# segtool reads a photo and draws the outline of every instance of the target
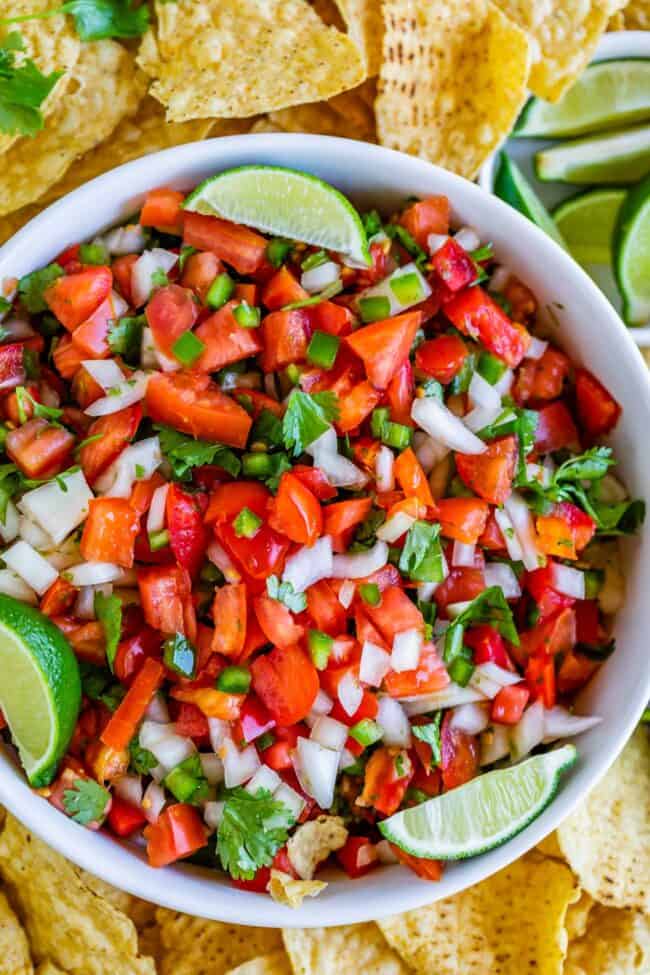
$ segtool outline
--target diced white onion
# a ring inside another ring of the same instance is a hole
[[[420,602],[431,602],[433,596],[440,583],[435,582],[417,583],[418,598]]]
[[[396,634],[393,641],[390,660],[392,669],[397,672],[415,670],[418,666],[423,645],[423,635],[421,629],[413,628]]]
[[[233,788],[243,784],[252,778],[261,764],[256,748],[252,744],[240,751],[230,738],[226,738],[220,750],[224,768],[226,788]]]
[[[143,369],[154,369],[162,368],[162,364],[154,342],[152,330],[146,325],[142,331],[141,345],[140,350],[140,364]]]
[[[209,717],[208,722],[210,742],[211,746],[215,753],[218,753],[229,734],[229,723],[221,719]]]
[[[266,765],[263,764],[258,767],[256,771],[244,788],[253,795],[260,789],[268,790],[272,795],[280,785],[282,781],[277,772]]]
[[[108,395],[97,400],[90,404],[84,412],[90,416],[95,417],[111,415],[144,399],[150,375],[136,370],[129,379],[124,379],[111,388]]]
[[[561,706],[556,706],[544,712],[544,742],[548,743],[564,737],[572,737],[587,731],[602,722],[602,718],[598,716],[583,716],[573,714]]]
[[[360,307],[360,302],[365,299],[379,297],[387,298],[389,305],[388,317],[400,313],[426,299],[431,293],[431,287],[414,262],[410,262],[398,268],[380,282],[366,289],[357,296],[357,306]],[[413,275],[417,280],[417,288],[409,299],[401,301],[393,289],[400,278]]]
[[[461,601],[454,603],[447,604],[446,609],[447,614],[452,620],[459,616],[468,609],[472,601],[468,600],[469,601]]]
[[[149,300],[154,287],[152,279],[156,272],[161,271],[166,275],[178,261],[178,255],[159,247],[143,252],[133,266],[131,273],[131,290],[134,303],[137,308],[143,305]]]
[[[393,865],[399,863],[399,861],[390,844],[387,840],[383,839],[376,844],[375,848],[379,861],[384,865]]]
[[[10,569],[0,569],[0,593],[13,597],[19,601],[34,605],[38,602],[36,594],[32,588],[26,584],[24,580]]]
[[[494,508],[495,519],[503,535],[509,557],[514,561],[521,561],[523,557],[523,552],[512,522],[507,512],[501,508]]]
[[[480,245],[480,239],[476,231],[470,227],[463,227],[455,233],[454,238],[455,242],[459,244],[465,251],[470,252],[478,249]]]
[[[138,224],[129,224],[124,226],[115,228],[106,233],[103,238],[106,247],[112,256],[123,256],[142,252],[146,245],[146,240],[143,228]]]
[[[503,411],[501,405],[489,407],[477,406],[465,415],[462,421],[470,432],[475,433],[494,423],[501,415]]]
[[[386,651],[369,641],[365,641],[362,648],[359,674],[360,680],[364,683],[374,687],[379,687],[384,678],[391,668],[391,657]]]
[[[300,283],[303,289],[312,295],[320,292],[340,279],[341,269],[334,261],[326,261],[317,266],[304,271],[301,276]]]
[[[368,481],[368,476],[347,458],[339,454],[336,433],[332,426],[318,438],[305,448],[307,453],[312,456],[316,467],[320,468],[332,486],[359,489],[365,486]]]
[[[79,591],[74,609],[74,615],[84,619],[90,620],[95,619],[94,603],[96,594],[99,592],[106,596],[110,596],[113,588],[112,584],[108,583],[103,585],[82,587]]]
[[[156,693],[150,702],[145,713],[145,719],[156,723],[167,724],[170,720],[169,713],[166,701],[162,694]]]
[[[18,534],[33,547],[42,552],[47,551],[52,548],[54,544],[50,536],[35,522],[30,518],[23,514],[18,517]],[[9,504],[13,504],[10,500]]]
[[[391,449],[385,445],[381,445],[377,453],[375,464],[375,476],[377,491],[384,492],[392,491],[395,485],[394,470],[394,455]]]
[[[113,563],[99,562],[85,562],[68,568],[65,573],[66,578],[74,587],[91,586],[97,586],[115,581],[121,574],[121,567]]]
[[[443,234],[430,233],[427,238],[427,246],[430,257],[432,256],[445,245],[450,236]]]
[[[294,820],[298,820],[305,806],[305,801],[302,796],[285,782],[281,783],[274,792],[273,797],[276,801],[282,803],[290,812]]]
[[[311,546],[304,546],[287,560],[282,577],[284,582],[288,582],[292,585],[295,592],[303,592],[309,587],[322,579],[332,576],[333,557],[331,537],[326,535],[320,538]]]
[[[59,482],[61,478],[51,481],[23,495],[18,507],[42,528],[50,537],[56,546],[88,516],[89,501],[94,497],[81,470],[62,477],[67,491],[62,490]]]
[[[501,397],[506,396],[510,391],[514,382],[514,372],[510,369],[506,369],[502,375],[493,386]]]
[[[489,721],[489,709],[487,705],[477,702],[473,702],[459,706],[453,709],[450,721],[452,727],[473,735],[481,733],[488,727]]]
[[[58,573],[33,547],[23,540],[19,540],[2,553],[2,558],[8,567],[23,579],[37,594],[42,596],[58,577]]]
[[[132,774],[126,774],[116,779],[112,782],[113,791],[118,797],[135,806],[140,807],[143,797],[143,788],[141,776]]]
[[[97,481],[95,486],[98,493],[110,497],[130,497],[134,482],[150,478],[163,461],[158,435],[130,445],[124,449],[118,457],[100,477]]]
[[[397,511],[386,520],[377,530],[376,535],[379,540],[389,543],[392,543],[408,532],[415,523],[416,519],[404,511]]]
[[[411,744],[411,727],[403,706],[396,700],[388,696],[380,696],[378,702],[377,722],[383,731],[383,744],[390,746],[409,748]]]
[[[231,558],[219,543],[214,541],[209,544],[206,554],[208,558],[224,575],[227,582],[232,583],[238,583],[241,579],[241,574],[234,564]]]
[[[10,544],[19,534],[23,535],[20,531],[20,519],[18,511],[14,503],[9,499],[6,504],[4,519],[0,519],[0,539],[6,544]],[[33,544],[27,537],[25,540]]]
[[[463,687],[452,682],[448,687],[435,693],[401,698],[399,700],[408,716],[413,716],[477,701],[486,701],[486,696],[471,686]]]
[[[388,561],[388,547],[385,542],[378,540],[372,548],[364,552],[333,556],[331,576],[335,578],[350,579],[364,578],[384,567]]]
[[[510,743],[507,726],[495,724],[481,735],[480,746],[481,744],[480,766],[488,765],[500,760],[508,755],[510,751]]]
[[[468,686],[482,693],[485,697],[493,699],[502,688],[520,682],[521,678],[518,674],[504,669],[492,662],[476,665],[470,680]]]
[[[521,597],[521,589],[516,575],[511,566],[505,563],[492,562],[485,565],[483,572],[486,587],[498,586],[502,591],[507,600]]]
[[[476,553],[476,545],[463,543],[455,540],[452,551],[452,566],[461,567],[473,567]]]
[[[338,598],[340,603],[345,609],[349,608],[354,598],[356,591],[356,584],[350,580],[345,580],[340,586]]]
[[[559,593],[580,600],[585,599],[585,576],[583,571],[555,562],[551,566],[551,586]]]
[[[356,760],[356,756],[351,753],[346,747],[340,753],[338,769],[340,771],[344,771],[355,764]]]
[[[221,783],[224,778],[224,773],[223,764],[218,755],[211,753],[203,753],[199,755],[203,773],[209,785],[213,786]]]
[[[167,772],[194,754],[196,750],[194,744],[190,739],[175,733],[172,725],[163,725],[152,722],[146,721],[142,724],[139,734],[140,745],[152,753]]]
[[[299,737],[294,758],[294,768],[300,784],[305,793],[313,798],[321,809],[327,809],[332,805],[339,764],[339,752],[329,749],[310,739]]]
[[[534,336],[533,336],[526,352],[524,358],[534,360],[538,360],[542,358],[547,348],[549,343]]]
[[[445,445],[436,440],[424,431],[419,430],[414,433],[413,440],[413,449],[420,464],[427,475],[429,475],[438,462],[445,458],[449,453],[449,448]]]
[[[144,815],[149,823],[156,823],[166,803],[167,799],[164,789],[153,780],[146,788],[142,801],[142,807]]]
[[[475,406],[491,409],[497,407],[501,410],[501,398],[495,387],[491,384],[476,370],[472,376],[468,390],[469,397]]]
[[[81,364],[99,386],[106,392],[124,382],[125,377],[117,362],[113,359],[107,359],[105,360],[84,360]]]
[[[225,801],[210,801],[205,804],[203,812],[205,822],[210,829],[217,830],[222,820],[225,807]]]
[[[311,730],[310,739],[328,748],[338,751],[342,751],[348,736],[348,727],[341,722],[326,716],[319,716]]]
[[[527,570],[532,571],[544,564],[544,557],[537,548],[535,530],[532,515],[523,497],[518,492],[513,491],[504,504],[505,509],[510,518],[515,533],[521,547],[521,558]]]
[[[162,531],[165,525],[166,517],[165,518],[167,496],[169,489],[169,484],[165,483],[157,488],[153,493],[150,506],[148,513],[146,527],[149,535]]]
[[[486,444],[473,434],[471,430],[443,404],[436,397],[430,396],[415,399],[412,406],[411,415],[414,421],[434,439],[440,441],[453,450],[468,454],[481,454],[487,449]]]
[[[333,703],[334,703],[327,693],[321,688],[320,688],[312,705],[311,712],[312,714],[317,716],[329,714],[333,707]]]
[[[360,706],[363,699],[363,690],[359,682],[352,672],[348,670],[339,682],[337,690],[337,694],[340,703],[344,711],[350,716],[354,715]]]
[[[545,720],[544,715],[544,706],[542,700],[538,699],[525,710],[519,722],[510,731],[509,737],[510,741],[510,750],[513,761],[518,761],[526,756],[538,745],[543,741]]]

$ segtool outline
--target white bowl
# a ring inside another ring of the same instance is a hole
[[[316,136],[261,134],[217,139],[180,147],[134,161],[87,184],[39,215],[0,250],[0,277],[20,276],[51,261],[67,245],[90,237],[137,210],[147,189],[165,184],[186,190],[216,171],[254,162],[282,164],[310,171],[333,183],[363,208],[378,207],[388,214],[412,195],[447,194],[452,202],[454,222],[475,226],[483,240],[493,240],[497,255],[533,289],[543,306],[552,305],[558,321],[557,341],[598,375],[624,408],[612,442],[621,460],[621,472],[634,495],[644,495],[650,482],[650,452],[646,448],[650,419],[650,386],[643,361],[626,328],[592,281],[554,242],[514,210],[466,180],[420,160],[369,144]],[[547,835],[567,816],[611,765],[632,731],[650,694],[650,664],[647,649],[650,618],[650,528],[629,545],[628,599],[616,622],[617,649],[586,693],[584,706],[605,720],[578,741],[580,760],[547,810],[522,833],[500,848],[478,858],[448,866],[440,883],[426,883],[401,866],[384,867],[355,882],[335,873],[325,893],[294,912],[263,895],[236,890],[214,872],[185,864],[157,871],[146,865],[142,850],[78,826],[31,792],[22,776],[8,759],[0,754],[0,800],[31,830],[73,861],[112,884],[141,897],[184,912],[232,922],[271,926],[323,926],[365,921],[424,905],[473,885],[520,856]]]
[[[534,170],[533,159],[536,152],[560,140],[527,138],[507,140],[504,148],[520,167],[547,208],[552,210],[564,200],[582,191],[596,187],[556,182],[544,182],[537,180]],[[650,31],[621,31],[606,34],[599,44],[593,61],[609,60],[623,58],[650,58]],[[619,313],[622,305],[613,270],[603,265],[590,264],[586,270],[609,299]],[[495,153],[482,167],[478,178],[479,185],[489,193],[493,193],[498,153]],[[645,348],[650,347],[650,326],[630,327],[630,335],[638,346]]]

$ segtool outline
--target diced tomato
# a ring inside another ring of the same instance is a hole
[[[435,338],[425,341],[417,348],[415,361],[417,368],[443,384],[448,384],[459,373],[469,353],[465,344],[457,335],[441,335]]]
[[[76,243],[66,248],[56,257],[55,262],[66,271],[66,265],[73,264],[79,264],[80,244]]]
[[[128,254],[114,259],[112,266],[114,281],[117,290],[129,305],[133,305],[132,283],[132,275],[133,267],[139,258],[139,254]]]
[[[158,487],[163,486],[166,482],[160,473],[156,472],[151,477],[142,481],[136,481],[133,487],[129,502],[140,518],[149,510],[153,496]]]
[[[534,599],[539,611],[540,619],[544,619],[555,614],[562,609],[572,606],[576,602],[573,598],[557,592],[552,585],[553,572],[552,567],[552,560],[548,560],[545,567],[526,573],[524,583],[525,587]]]
[[[541,698],[546,708],[552,708],[556,702],[556,685],[555,664],[552,658],[543,653],[529,659],[525,667],[525,673],[526,685],[525,689],[533,700]],[[509,723],[505,720],[500,723]]]
[[[576,506],[569,502],[562,502],[555,505],[551,514],[538,516],[536,520],[536,528],[538,536],[538,546],[544,553],[566,559],[576,559],[580,550],[586,546],[595,534],[596,524],[592,518]]]
[[[584,369],[577,369],[575,381],[577,412],[581,423],[591,438],[600,437],[610,432],[618,421],[622,408],[600,382],[591,373]]]
[[[270,746],[263,751],[263,762],[276,771],[284,771],[292,769],[292,754],[296,747],[298,737],[308,737],[309,733],[306,725],[296,724],[289,727],[276,727],[273,732],[277,740]]]
[[[137,431],[142,415],[142,409],[138,403],[115,413],[95,419],[88,431],[88,439],[93,440],[81,448],[79,459],[83,471],[90,485],[106,470],[133,438]]]
[[[25,384],[27,378],[24,363],[24,352],[25,346],[21,343],[13,343],[0,346],[0,391],[4,392]]]
[[[178,712],[174,721],[174,727],[175,733],[183,737],[193,739],[196,743],[207,744],[209,739],[209,727],[208,720],[204,713],[194,704],[189,702],[181,702],[178,706]]]
[[[74,617],[62,616],[52,617],[52,622],[64,633],[75,654],[79,659],[96,666],[103,667],[106,663],[106,642],[104,630],[102,624],[97,621],[81,623]]]
[[[364,688],[361,702],[356,711],[350,715],[344,708],[336,695],[338,686],[345,672],[349,672],[351,668],[339,668],[336,670],[327,672],[328,678],[332,678],[328,684],[329,690],[336,698],[330,716],[334,719],[352,726],[365,719],[375,720],[378,713],[378,704],[377,695]],[[357,669],[353,667],[352,674]],[[353,750],[354,746],[348,749]]]
[[[196,624],[194,610],[191,599],[191,583],[187,571],[177,566],[157,566],[148,568],[138,568],[137,573],[142,608],[146,622],[151,626],[165,634],[184,633],[191,641],[196,633]]]
[[[196,686],[186,687],[175,685],[170,691],[170,697],[175,700],[194,704],[207,717],[217,718],[224,721],[233,721],[238,720],[242,704],[245,696],[241,694],[230,694],[211,687]]]
[[[375,867],[379,865],[379,859],[376,848],[365,836],[349,836],[344,846],[336,852],[336,858],[350,878],[357,878],[366,874]]]
[[[240,303],[245,302],[251,306],[255,306],[259,304],[259,300],[258,296],[259,288],[257,284],[248,282],[236,282],[233,294],[233,298]]]
[[[440,860],[432,860],[414,856],[405,852],[395,845],[390,843],[391,848],[401,863],[409,868],[418,876],[423,879],[430,881],[435,882],[440,880],[443,872],[443,866]]]
[[[262,290],[261,302],[271,311],[276,311],[288,304],[303,301],[309,297],[308,293],[303,289],[293,274],[286,266],[282,266],[269,280]]]
[[[276,311],[264,317],[261,326],[263,349],[261,362],[262,368],[266,373],[274,372],[292,363],[304,361],[309,341],[309,317],[306,309],[296,309],[284,311]]]
[[[530,336],[524,327],[513,322],[493,299],[479,286],[475,285],[459,293],[444,305],[445,314],[456,328],[464,334],[475,337],[492,353],[502,359],[511,368],[516,367],[523,358],[530,344]]]
[[[212,616],[215,623],[212,641],[212,650],[227,657],[238,657],[245,645],[246,638],[248,606],[247,601],[247,588],[245,584],[237,583],[224,586],[216,590],[212,608]]]
[[[449,232],[450,210],[449,199],[445,196],[439,195],[423,199],[410,205],[401,215],[399,221],[423,249],[428,249],[428,235],[445,235]]]
[[[165,808],[156,822],[146,827],[144,833],[147,844],[147,854],[149,862],[153,867],[163,867],[191,855],[207,845],[207,830],[197,809],[187,804],[178,803]]]
[[[41,418],[34,418],[22,426],[10,431],[6,436],[5,449],[9,457],[28,478],[39,478],[46,474],[52,476],[67,467],[75,444],[74,435],[61,426],[56,426]]]
[[[574,649],[564,654],[557,675],[557,692],[562,695],[574,693],[584,686],[599,667],[599,663]]]
[[[363,361],[369,381],[378,389],[385,389],[393,377],[407,359],[416,333],[421,323],[422,317],[421,312],[407,312],[403,314],[370,324],[360,328],[345,339],[348,345]]]
[[[367,606],[366,611],[371,621],[379,630],[389,646],[392,646],[393,640],[397,633],[416,628],[423,630],[424,624],[422,614],[402,589],[396,586],[391,586],[382,592],[381,602],[376,606]]]
[[[146,818],[142,810],[139,807],[113,794],[111,806],[107,819],[109,827],[114,834],[120,837],[126,837],[130,836],[139,830],[146,822]]]
[[[222,265],[216,255],[208,251],[200,251],[189,255],[185,262],[180,282],[184,288],[190,289],[202,303],[205,303],[208,291],[218,274],[222,272]]]
[[[411,411],[415,389],[415,385],[412,365],[407,359],[390,381],[386,391],[386,397],[389,407],[392,421],[409,426],[414,425],[411,415]]]
[[[127,748],[142,718],[154,695],[162,684],[165,671],[161,662],[148,658],[108,723],[101,734],[101,743],[117,751]]]
[[[359,526],[368,515],[372,507],[372,497],[362,497],[334,503],[325,507],[323,511],[324,516],[323,533],[327,535],[337,536],[347,532]]]
[[[80,367],[82,362],[86,357],[77,346],[74,345],[71,336],[66,334],[62,336],[53,348],[52,357],[54,365],[60,375],[67,380],[71,380]]]
[[[236,731],[234,735],[235,742],[242,747],[256,740],[269,731],[275,728],[275,720],[257,697],[253,694],[249,694],[242,705]]]
[[[437,512],[437,507],[432,495],[428,480],[412,448],[408,448],[400,453],[394,464],[394,473],[397,481],[407,497],[415,497],[423,505]]]
[[[198,317],[198,306],[191,291],[177,284],[169,284],[155,290],[145,309],[145,315],[157,349],[167,357],[174,357],[173,348],[176,341],[186,332],[192,329]]]
[[[433,269],[450,291],[456,292],[469,285],[477,279],[477,271],[475,263],[466,251],[455,239],[450,237],[432,256],[431,261]]]
[[[529,401],[552,400],[561,396],[565,380],[568,376],[570,369],[570,362],[567,356],[553,346],[549,346],[539,360],[527,360],[520,366],[515,384],[513,389],[513,393],[518,402],[524,404]]]
[[[113,280],[112,268],[101,266],[87,267],[78,273],[67,275],[57,279],[44,290],[43,299],[56,317],[69,331],[73,331],[90,317],[110,294]]]
[[[298,643],[303,637],[305,632],[304,627],[296,623],[289,609],[277,600],[265,595],[259,595],[254,601],[254,611],[259,624],[267,640],[276,646],[286,648]]]
[[[352,332],[353,316],[348,308],[330,301],[322,301],[307,309],[312,330],[319,331],[342,337]]]
[[[160,658],[162,641],[161,635],[149,627],[143,626],[138,632],[120,641],[113,665],[115,675],[121,683],[128,687],[142,668],[145,661],[148,657]]]
[[[535,438],[535,450],[541,454],[557,451],[568,447],[576,447],[579,442],[578,432],[570,412],[564,403],[558,400],[543,408],[539,411]]]
[[[108,335],[111,324],[117,317],[115,303],[111,294],[109,295],[87,320],[80,324],[75,330],[72,336],[73,345],[79,349],[85,359],[101,359],[109,357],[111,351],[108,342]]]
[[[77,589],[73,586],[60,575],[55,581],[47,590],[42,597],[39,608],[42,613],[50,617],[64,615],[71,609],[75,602],[77,597]]]
[[[451,569],[448,576],[437,588],[433,597],[440,612],[444,612],[447,605],[459,602],[471,601],[486,588],[482,569],[469,567],[456,567]]]
[[[499,552],[506,550],[506,544],[503,535],[494,515],[494,510],[491,510],[489,514],[485,529],[479,539],[479,543],[482,548],[491,551]]]
[[[366,380],[357,384],[343,397],[339,399],[339,417],[335,424],[340,434],[344,434],[356,429],[378,404],[381,398],[381,393],[372,386],[370,382]]]
[[[290,544],[289,539],[273,530],[268,524],[263,524],[252,538],[238,536],[231,522],[222,522],[217,524],[216,531],[217,537],[248,579],[263,580],[274,574],[281,575]],[[259,587],[254,591],[259,592]]]
[[[189,572],[193,578],[197,575],[205,558],[208,541],[208,535],[203,519],[203,513],[207,496],[199,494],[191,494],[183,489],[177,484],[171,484],[167,493],[166,506],[166,523],[170,538],[170,546],[177,562]]]
[[[502,505],[510,495],[517,465],[518,449],[516,438],[512,435],[492,441],[482,454],[469,455],[457,453],[455,457],[457,473],[466,486],[485,500],[497,505]]]
[[[180,431],[195,437],[240,448],[245,446],[252,422],[248,413],[228,396],[207,375],[179,372],[175,373],[154,373],[148,383],[145,401],[147,413],[154,422],[170,425]]]
[[[463,642],[473,650],[473,660],[476,665],[487,663],[494,663],[505,670],[512,670],[513,666],[508,656],[503,638],[497,630],[486,624],[481,624],[467,629],[464,635]]]
[[[319,501],[304,483],[290,472],[284,472],[280,479],[276,496],[270,508],[269,524],[275,530],[285,535],[298,544],[312,546],[321,534],[323,529],[323,514]]]
[[[188,211],[183,212],[183,240],[185,245],[193,246],[200,250],[212,251],[220,260],[231,266],[240,274],[251,274],[258,270],[265,260],[267,242],[264,237],[245,227],[214,217]]]
[[[459,497],[461,498],[446,498],[438,501],[438,514],[441,527],[441,533],[445,536],[467,544],[476,544],[485,529],[489,510],[488,504],[485,500]]]
[[[135,539],[139,531],[139,517],[127,498],[95,498],[89,502],[89,513],[84,525],[80,545],[81,556],[87,561],[113,562],[126,568],[133,566]]]
[[[516,725],[520,720],[523,714],[530,695],[528,687],[524,684],[503,686],[493,700],[491,708],[491,720],[497,724],[508,725]]]
[[[320,468],[303,465],[295,465],[292,470],[292,474],[302,482],[314,495],[320,501],[332,500],[338,493],[336,488],[332,486],[326,476]]]
[[[72,380],[72,395],[81,408],[85,410],[89,406],[98,399],[102,398],[106,395],[104,390],[88,372],[85,367],[81,366],[76,372]]]
[[[576,618],[573,609],[567,607],[555,615],[544,620],[533,628],[520,634],[520,648],[512,648],[520,661],[526,662],[528,656],[544,655],[550,657],[570,651],[574,647],[576,640]]]
[[[214,372],[229,364],[243,360],[260,352],[263,346],[258,335],[259,329],[244,328],[237,323],[232,311],[240,302],[230,301],[200,324],[194,334],[205,344],[205,350],[195,364],[194,368],[207,372]]]
[[[370,806],[386,816],[391,816],[400,806],[414,772],[413,765],[407,752],[396,748],[379,747],[371,756],[365,768],[363,792],[356,801],[360,806]]]
[[[390,671],[385,678],[384,685],[389,695],[396,698],[422,694],[433,693],[446,687],[450,681],[446,668],[436,649],[435,644],[431,642],[424,645],[420,657],[418,667],[414,670],[398,672]]]
[[[362,647],[365,642],[369,642],[389,652],[391,648],[386,643],[383,637],[369,619],[365,611],[365,605],[359,598],[356,602],[354,613],[356,636],[358,642]]]
[[[337,596],[331,587],[329,581],[322,580],[307,589],[307,610],[314,622],[315,628],[330,635],[336,636],[344,632],[346,628],[346,613]]]
[[[184,193],[168,188],[160,188],[149,191],[146,197],[140,215],[140,225],[147,227],[155,227],[163,230],[168,233],[181,234],[183,213],[182,207],[185,197]]]
[[[276,647],[269,654],[258,657],[252,661],[250,666],[254,690],[278,724],[291,725],[303,719],[310,711],[319,689],[318,672],[309,658],[297,645],[292,647]]]
[[[443,787],[444,791],[448,791],[466,783],[476,776],[479,772],[480,766],[480,751],[477,736],[468,734],[452,724],[452,711],[447,711],[441,725],[441,768]]]
[[[230,521],[236,517],[243,508],[247,508],[263,520],[266,519],[267,509],[272,496],[270,492],[264,485],[257,481],[246,481],[242,480],[234,483],[229,483],[218,485],[213,492],[205,517],[206,523]]]

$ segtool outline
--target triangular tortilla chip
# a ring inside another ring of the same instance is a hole
[[[650,918],[639,913],[609,908],[597,905],[590,914],[589,923],[585,935],[570,944],[563,975],[646,975],[650,970]]]
[[[304,930],[288,929],[283,931],[284,942],[292,964],[294,975],[363,975],[410,975],[410,971],[398,955],[388,944],[376,924],[369,923],[351,926]]]
[[[367,72],[370,77],[377,75],[381,66],[383,33],[384,29],[380,3],[375,0],[336,0],[346,23],[349,35],[363,52]]]
[[[0,975],[33,975],[33,967],[27,938],[18,918],[12,909],[5,894],[0,890]]]
[[[258,957],[244,963],[229,971],[226,975],[293,975],[291,966],[286,952],[284,950]]]
[[[156,914],[161,937],[162,955],[159,970],[161,975],[224,975],[234,967],[259,956],[268,954],[283,948],[280,932],[272,929],[247,927],[202,919],[159,908]]]

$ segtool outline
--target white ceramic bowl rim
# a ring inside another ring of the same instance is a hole
[[[650,430],[650,388],[644,364],[624,325],[590,279],[555,243],[514,210],[463,179],[420,160],[373,145],[318,136],[262,134],[217,139],[175,148],[131,162],[85,185],[38,216],[0,250],[0,278],[22,275],[47,263],[70,242],[87,239],[136,210],[147,189],[166,184],[187,189],[211,173],[237,165],[258,162],[282,164],[311,171],[335,184],[361,207],[377,206],[389,213],[412,194],[446,193],[451,199],[455,222],[476,226],[484,240],[492,239],[497,255],[528,283],[546,305],[555,304],[552,318],[568,330],[560,338],[571,354],[589,364],[622,403],[624,413],[612,442],[622,458],[622,470],[633,493],[642,494],[650,481],[650,452],[637,449]],[[336,875],[322,896],[293,911],[259,894],[234,889],[213,872],[186,864],[156,871],[146,865],[142,851],[76,825],[31,792],[23,778],[7,758],[0,754],[0,801],[30,829],[77,864],[115,886],[162,905],[191,914],[232,922],[266,926],[324,926],[360,922],[415,908],[475,884],[520,856],[553,830],[606,771],[633,730],[650,692],[646,637],[650,627],[650,545],[650,535],[646,529],[632,547],[628,599],[615,627],[620,646],[587,692],[583,706],[587,710],[595,699],[606,720],[579,740],[581,760],[565,781],[556,799],[536,821],[507,844],[480,857],[448,866],[440,884],[427,883],[400,866],[385,867],[353,882]]]

